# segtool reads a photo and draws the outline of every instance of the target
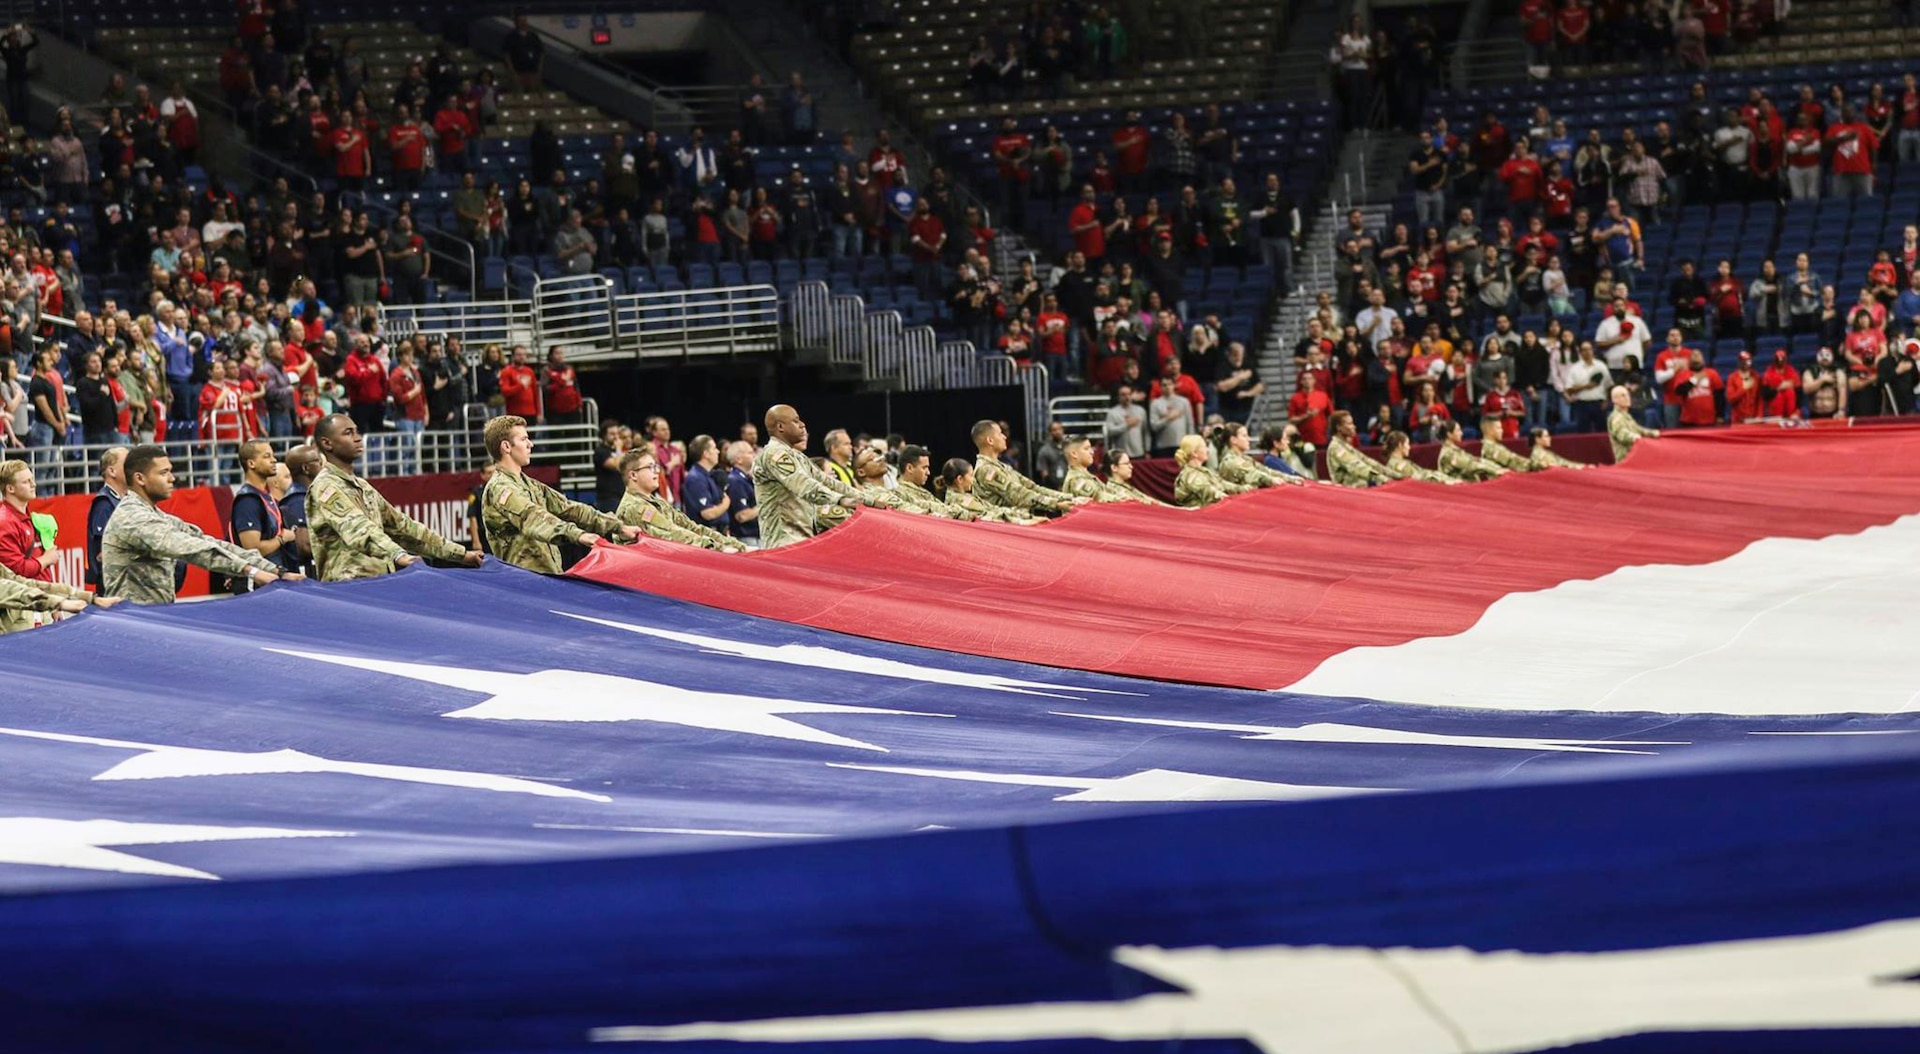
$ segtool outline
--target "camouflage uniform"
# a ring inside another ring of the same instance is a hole
[[[870,507],[900,511],[912,514],[926,515],[927,511],[901,497],[898,492],[879,483],[871,482],[863,482],[856,489],[863,502]]]
[[[482,496],[482,521],[490,553],[499,559],[531,571],[546,574],[560,574],[562,569],[557,543],[564,541],[582,545],[582,537],[589,532],[611,537],[620,535],[621,520],[578,502],[571,501],[552,488],[524,473],[513,473],[498,469],[490,477]]]
[[[1173,505],[1143,492],[1129,481],[1125,482],[1108,481],[1108,486],[1126,492],[1131,500],[1163,508],[1180,508],[1181,506]]]
[[[1062,492],[1074,497],[1085,497],[1099,503],[1114,503],[1131,502],[1159,504],[1149,497],[1127,486],[1111,481],[1102,481],[1088,470],[1080,467],[1070,467],[1063,481]]]
[[[1287,479],[1284,474],[1255,462],[1244,454],[1231,448],[1221,451],[1217,473],[1223,480],[1250,488],[1266,487],[1287,484]]]
[[[1461,447],[1450,444],[1443,444],[1437,458],[1437,469],[1443,474],[1463,482],[1489,481],[1502,473],[1496,465],[1472,454]]]
[[[93,595],[82,588],[71,586],[57,581],[29,579],[0,564],[0,584],[23,588],[52,596],[55,607],[60,599],[79,599],[91,601]],[[14,604],[0,600],[0,634],[28,629],[38,624],[31,612],[53,610],[53,607],[37,607],[27,604]]]
[[[985,501],[975,494],[949,490],[946,500],[948,504],[966,514],[968,518],[989,522],[1028,524],[1037,522],[1035,518],[1023,509],[996,505]]]
[[[1529,458],[1514,451],[1498,439],[1483,439],[1479,456],[1484,460],[1513,472],[1523,473],[1534,471],[1535,467]]]
[[[1555,453],[1551,448],[1543,445],[1535,444],[1528,458],[1535,471],[1556,468],[1584,469],[1591,466],[1585,463],[1573,461]]]
[[[1326,452],[1329,474],[1333,482],[1342,486],[1359,488],[1373,484],[1389,482],[1396,478],[1378,461],[1361,452],[1345,439],[1336,436],[1329,441]]]
[[[933,516],[964,521],[974,520],[978,517],[941,499],[923,486],[901,479],[894,493],[905,503]]]
[[[309,535],[318,576],[321,581],[341,581],[385,575],[395,570],[395,558],[407,552],[449,561],[460,561],[465,555],[465,548],[447,541],[423,525],[397,510],[366,480],[326,462],[308,489]]]
[[[1451,485],[1458,485],[1461,481],[1432,470],[1420,466],[1404,455],[1394,455],[1385,464],[1385,469],[1393,479],[1407,479]]]
[[[839,501],[854,492],[842,482],[822,472],[805,455],[777,437],[769,440],[752,462],[751,475],[755,489],[763,548],[772,549],[809,538],[845,520],[848,511]]]
[[[974,477],[974,497],[993,505],[1038,513],[1063,510],[1073,502],[1072,496],[1034,483],[1017,470],[994,458],[979,454],[976,459]]]
[[[657,494],[647,496],[629,490],[619,504],[616,515],[621,523],[637,527],[648,536],[664,540],[722,552],[740,552],[748,549],[744,544],[687,516],[677,505],[662,498]]]
[[[250,578],[256,571],[279,575],[283,570],[256,552],[207,535],[200,528],[159,510],[141,495],[129,491],[109,518],[101,543],[102,595],[122,597],[136,604],[171,604],[176,598],[174,563],[182,559],[218,574]]]
[[[1233,483],[1223,479],[1212,469],[1202,466],[1188,465],[1182,469],[1176,479],[1175,498],[1177,504],[1192,507],[1207,505],[1220,501],[1228,496],[1247,492],[1255,488]]]
[[[1650,437],[1649,431],[1631,416],[1631,412],[1614,409],[1607,418],[1607,430],[1616,464],[1624,459],[1638,440]]]

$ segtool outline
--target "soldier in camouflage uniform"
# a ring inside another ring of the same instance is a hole
[[[1151,498],[1130,487],[1108,481],[1102,481],[1090,471],[1094,458],[1091,440],[1085,436],[1076,436],[1067,439],[1063,452],[1069,467],[1062,484],[1062,491],[1072,496],[1088,498],[1097,503],[1135,503],[1158,504]],[[1125,452],[1116,452],[1123,458]]]
[[[1217,474],[1226,481],[1255,488],[1283,485],[1306,485],[1307,479],[1276,470],[1254,461],[1248,454],[1251,444],[1247,428],[1241,423],[1229,423],[1218,427],[1217,437],[1219,441]]]
[[[1349,411],[1336,411],[1332,417],[1332,431],[1326,452],[1329,475],[1336,485],[1358,488],[1372,486],[1392,481],[1396,478],[1384,465],[1357,449],[1357,427]]]
[[[619,521],[651,537],[721,552],[744,552],[749,548],[743,543],[694,520],[673,503],[658,495],[659,479],[658,463],[651,446],[643,446],[622,456],[619,466],[627,488],[616,512]]]
[[[1625,386],[1616,386],[1610,390],[1610,399],[1613,407],[1607,419],[1607,429],[1616,463],[1623,461],[1633,446],[1643,438],[1658,438],[1661,434],[1660,430],[1646,428],[1633,417],[1631,410],[1631,394]]]
[[[1532,447],[1529,460],[1536,471],[1552,468],[1586,469],[1593,466],[1587,464],[1570,460],[1559,455],[1552,449],[1552,435],[1546,428],[1536,428],[1531,431]]]
[[[1163,508],[1180,508],[1145,493],[1132,483],[1133,465],[1131,456],[1124,450],[1109,448],[1107,453],[1108,463],[1108,484],[1126,491],[1133,495],[1135,500]]]
[[[1529,458],[1511,449],[1499,437],[1483,437],[1479,456],[1483,460],[1514,473],[1524,473],[1534,471],[1535,467]]]
[[[1388,433],[1384,443],[1383,452],[1387,455],[1383,466],[1394,479],[1406,479],[1450,485],[1458,485],[1461,481],[1423,467],[1412,461],[1409,455],[1412,440],[1405,432],[1394,430]]]
[[[1175,499],[1177,504],[1189,507],[1200,507],[1218,502],[1229,496],[1247,492],[1256,488],[1226,481],[1207,465],[1207,443],[1203,436],[1189,435],[1182,440],[1176,452],[1176,461],[1182,466],[1175,483]]]
[[[1017,524],[1030,524],[1040,522],[1024,510],[991,504],[972,492],[977,474],[974,465],[963,459],[954,458],[944,464],[942,474],[945,484],[946,502],[972,519],[990,522]]]
[[[327,415],[316,425],[313,442],[325,461],[309,485],[307,501],[309,536],[319,579],[327,582],[375,577],[411,565],[418,555],[479,567],[483,557],[445,539],[393,507],[374,487],[352,470],[365,448],[356,424],[344,414]]]
[[[977,449],[973,496],[995,506],[1018,509],[1040,515],[1056,515],[1073,506],[1087,504],[1088,500],[1039,485],[998,459],[1007,450],[1007,437],[997,422],[982,419],[972,427],[971,437]]]
[[[163,448],[148,444],[134,447],[126,456],[124,467],[127,492],[109,519],[101,543],[102,593],[110,597],[121,597],[140,605],[173,603],[176,598],[175,561],[182,559],[218,574],[249,578],[255,585],[303,579],[303,575],[282,570],[259,553],[207,535],[197,527],[159,510],[156,505],[173,496],[173,467]]]
[[[803,453],[808,439],[806,426],[792,406],[781,404],[768,409],[765,419],[768,441],[753,461],[751,474],[755,488],[763,548],[771,549],[807,539],[845,520],[848,511],[864,503],[858,494],[814,465]]]
[[[76,613],[86,609],[91,601],[54,593],[40,587],[45,584],[22,578],[9,571],[5,576],[0,576],[0,635],[32,627],[32,612],[55,612]],[[102,597],[102,604],[117,603],[119,599]]]
[[[889,468],[884,454],[870,446],[863,446],[854,453],[851,468],[857,482],[857,489],[865,502],[871,507],[895,510],[917,515],[926,515],[930,513],[901,496],[897,490],[887,487],[885,481]]]
[[[490,551],[498,558],[539,574],[560,574],[562,569],[558,543],[564,540],[589,549],[604,537],[618,541],[632,541],[641,531],[588,505],[568,499],[523,471],[530,464],[533,447],[524,418],[507,414],[487,421],[482,437],[494,468],[481,496],[482,522]]]
[[[963,509],[949,504],[926,488],[931,475],[929,450],[921,446],[909,444],[902,448],[895,494],[905,503],[930,515],[964,521],[977,520],[977,516]]]
[[[1507,475],[1508,471],[1467,451],[1460,445],[1463,430],[1457,421],[1448,421],[1442,433],[1442,446],[1437,458],[1437,467],[1442,474],[1466,482],[1484,481]]]

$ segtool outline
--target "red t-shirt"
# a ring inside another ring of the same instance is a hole
[[[1327,443],[1330,417],[1333,407],[1327,393],[1316,389],[1312,392],[1298,391],[1289,399],[1289,418],[1308,415],[1299,425],[1302,440],[1322,447]]]
[[[1674,348],[1670,347],[1660,350],[1654,361],[1656,373],[1671,368],[1675,371],[1663,386],[1664,401],[1668,404],[1679,405],[1684,401],[1680,389],[1679,375],[1685,371],[1692,351],[1686,347]]]
[[[876,147],[869,152],[869,170],[874,180],[882,190],[890,189],[897,184],[905,184],[905,168],[903,155],[896,149]]]
[[[1716,369],[1706,367],[1699,371],[1684,369],[1676,376],[1683,395],[1683,400],[1680,417],[1683,424],[1699,426],[1715,424],[1718,418],[1714,395],[1725,386]]]
[[[1871,174],[1873,170],[1873,154],[1878,146],[1878,140],[1870,128],[1860,123],[1841,123],[1828,130],[1826,137],[1829,143],[1836,143],[1833,154],[1833,170],[1836,174],[1859,175]],[[1857,132],[1857,137],[1845,142],[1838,142],[1836,137],[1847,131]]]
[[[384,403],[388,395],[387,376],[378,359],[371,355],[352,354],[348,356],[344,365],[345,381],[351,403],[355,405]]]
[[[1149,159],[1151,139],[1144,127],[1136,124],[1117,129],[1111,136],[1115,151],[1115,160],[1119,173],[1134,177],[1144,172]]]
[[[1570,5],[1561,10],[1557,20],[1558,30],[1562,40],[1569,43],[1582,43],[1586,38],[1591,24],[1591,15],[1588,9],[1582,6]]]
[[[1029,171],[1025,162],[1015,157],[1023,151],[1031,152],[1031,138],[1017,131],[997,136],[993,142],[992,151],[997,165],[1000,178],[1026,182],[1029,178]]]
[[[441,153],[449,155],[463,153],[466,146],[466,141],[474,132],[473,123],[466,113],[457,109],[443,109],[435,116],[433,124],[436,132],[439,137]]]
[[[332,132],[332,141],[336,151],[335,160],[336,176],[344,178],[361,178],[369,175],[367,141],[364,132],[356,126],[346,125]]]
[[[1524,28],[1524,39],[1533,44],[1542,45],[1551,42],[1554,32],[1554,19],[1552,10],[1546,0],[1525,0],[1518,12]]]
[[[1097,260],[1104,257],[1106,247],[1104,230],[1094,205],[1083,201],[1071,210],[1068,222],[1069,230],[1072,234],[1076,250],[1082,253],[1090,260]]]
[[[332,142],[332,120],[323,110],[315,109],[307,114],[310,130],[310,139],[314,152],[323,157],[327,156]]]
[[[1800,148],[1810,143],[1817,147],[1822,142],[1822,136],[1818,128],[1801,128],[1797,127],[1786,132],[1786,143],[1793,147]],[[1788,151],[1787,155],[1789,167],[1796,168],[1818,168],[1821,164],[1821,153],[1817,148],[1803,152]]]
[[[1761,401],[1760,376],[1749,369],[1737,370],[1726,378],[1725,391],[1730,421],[1738,422],[1756,419],[1762,416]]]
[[[570,366],[559,368],[550,367],[546,370],[545,383],[546,408],[549,414],[565,414],[577,411],[583,403],[582,397],[577,387],[575,369]]]
[[[1049,354],[1066,355],[1071,322],[1063,312],[1042,312],[1036,320],[1036,330],[1040,337],[1042,350]]]
[[[419,172],[425,167],[425,135],[417,122],[408,121],[394,125],[388,132],[388,144],[395,170],[405,172]]]
[[[1542,194],[1545,204],[1545,213],[1550,219],[1570,216],[1573,206],[1573,185],[1570,179],[1562,177],[1558,179],[1549,179],[1544,182]]]
[[[1518,390],[1510,389],[1504,393],[1494,390],[1488,391],[1481,400],[1481,412],[1483,419],[1499,416],[1500,438],[1509,440],[1518,438],[1521,424],[1526,412],[1524,400]]]
[[[499,385],[507,413],[532,421],[538,417],[537,379],[533,368],[529,365],[510,364],[501,370],[499,377]]]
[[[910,238],[915,239],[911,245],[911,254],[913,259],[920,262],[933,262],[938,260],[945,233],[944,224],[936,215],[929,213],[923,215],[915,215],[908,223]]]
[[[1501,167],[1499,174],[1501,180],[1507,184],[1509,201],[1513,203],[1523,203],[1535,201],[1539,196],[1539,185],[1543,177],[1543,172],[1538,162],[1530,157],[1509,159]]]

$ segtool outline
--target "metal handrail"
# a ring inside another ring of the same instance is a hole
[[[416,434],[389,431],[370,434],[358,471],[369,478],[479,470],[488,460],[478,435],[489,411],[483,404],[469,404],[460,429],[431,430]],[[597,404],[585,400],[586,420],[579,424],[533,424],[528,429],[536,444],[535,462],[560,466],[563,488],[590,486],[593,479],[592,449],[599,442]],[[101,486],[97,474],[100,456],[110,448],[125,444],[74,444],[15,451],[31,464],[39,494],[87,494]],[[172,459],[181,486],[238,485],[244,478],[237,461],[239,442],[198,438],[191,440],[160,440]],[[281,456],[292,447],[309,441],[306,436],[261,437]],[[232,428],[237,422],[223,418],[212,423]]]
[[[1061,396],[1049,399],[1047,406],[1047,422],[1061,424],[1069,435],[1084,435],[1096,437],[1104,441],[1105,416],[1112,403],[1111,397],[1104,394]]]
[[[621,357],[615,329],[612,283],[605,276],[595,273],[539,279],[535,284],[532,300],[536,348],[542,351],[557,345],[566,347],[569,359],[577,363]]]
[[[616,347],[645,359],[685,358],[776,350],[780,331],[780,300],[774,287],[757,285],[712,289],[624,294],[613,299]]]

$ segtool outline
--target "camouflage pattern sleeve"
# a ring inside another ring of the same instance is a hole
[[[382,524],[368,517],[363,508],[348,491],[347,487],[330,473],[323,472],[309,487],[308,506],[310,529],[318,532],[325,528],[338,538],[340,544],[355,554],[388,563],[407,552],[389,537]],[[382,519],[387,519],[383,508]]]
[[[374,492],[380,510],[381,526],[388,537],[387,544],[391,546],[397,540],[400,546],[416,554],[446,561],[460,561],[466,556],[465,548],[444,539],[423,524],[402,513],[383,497]]]
[[[1607,423],[1607,429],[1616,463],[1625,459],[1626,455],[1640,439],[1649,437],[1650,433],[1626,411],[1615,409],[1610,413]]]
[[[1507,447],[1503,442],[1493,439],[1484,439],[1482,444],[1480,457],[1484,460],[1512,472],[1530,472],[1534,470],[1533,464],[1526,458]]]

